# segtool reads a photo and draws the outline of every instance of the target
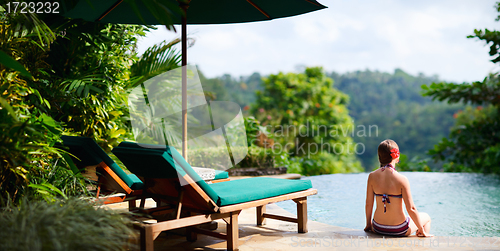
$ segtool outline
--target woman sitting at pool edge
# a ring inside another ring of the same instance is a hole
[[[433,237],[429,233],[431,225],[431,221],[430,216],[426,213],[419,213],[416,208],[412,199],[409,181],[406,177],[396,171],[395,166],[399,161],[399,148],[395,141],[391,140],[384,140],[378,147],[378,155],[380,164],[380,168],[370,173],[368,177],[367,186],[366,204],[365,208],[366,216],[366,226],[364,231],[372,231],[379,234],[393,236],[408,236],[415,232],[418,237]],[[374,199],[376,197],[377,205],[372,222],[372,214]],[[403,210],[403,200],[408,213],[410,217],[406,217]]]

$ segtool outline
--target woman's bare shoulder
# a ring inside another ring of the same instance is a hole
[[[379,171],[378,173],[379,169],[375,169],[377,170],[373,170],[373,171],[369,173],[368,178],[369,179],[374,177],[374,176],[378,175]]]
[[[395,175],[395,177],[400,183],[405,184],[409,184],[409,182],[407,178],[407,177],[402,174],[398,172],[397,171],[397,175]]]

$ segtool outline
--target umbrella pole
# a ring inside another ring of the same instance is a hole
[[[187,17],[186,19],[188,5],[180,3],[180,6],[184,12],[182,18],[182,32],[181,36],[182,56],[182,154],[185,160],[188,161],[187,144],[187,66],[186,68],[187,62]]]

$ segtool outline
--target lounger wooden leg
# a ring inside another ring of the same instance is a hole
[[[144,226],[141,230],[140,239],[141,251],[154,251],[154,241],[153,228],[150,226]]]
[[[144,185],[139,207],[143,209],[145,208],[145,204],[147,197],[147,189],[150,187],[151,179],[146,178],[144,181]]]
[[[187,227],[186,230],[187,237],[187,241],[192,242],[196,241],[197,239],[197,232],[194,231],[194,228],[196,228],[196,226],[190,226],[192,227]],[[190,212],[189,213],[190,216],[194,216],[197,214]]]
[[[241,210],[239,211],[231,212],[230,215],[229,219],[229,223],[227,226],[227,250],[238,250],[238,241],[239,237],[238,224],[238,217]]]
[[[101,186],[101,179],[102,179],[100,175],[97,182],[98,183],[97,188],[96,194],[96,198],[99,198],[100,194]]]
[[[266,205],[264,205],[256,207],[257,215],[257,224],[258,226],[267,224],[266,223],[266,218],[262,215],[266,213]]]
[[[129,207],[129,211],[132,210],[132,209],[137,207],[136,201],[135,199],[133,200],[129,200],[128,203]]]
[[[302,198],[294,199],[297,205],[297,214],[298,228],[298,232],[301,233],[306,233],[308,232],[307,225],[307,197]]]
[[[176,219],[180,219],[180,216],[182,208],[182,202],[184,194],[184,189],[182,189],[179,196],[179,201],[177,207]]]
[[[186,235],[187,241],[191,242],[195,242],[197,239],[197,233],[192,229],[196,227],[195,226],[191,226],[193,227],[187,227],[186,230]]]

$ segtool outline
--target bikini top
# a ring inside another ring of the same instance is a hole
[[[379,194],[374,193],[375,196],[382,196],[382,201],[384,204],[384,213],[386,213],[386,202],[390,204],[390,200],[389,197],[400,198],[402,198],[402,194],[398,195]],[[392,171],[390,172],[394,172],[395,170],[394,166],[392,164],[388,164],[380,168],[382,172],[387,168],[388,168]]]
[[[390,204],[390,201],[389,197],[400,198],[402,198],[402,194],[398,195],[379,194],[374,193],[375,196],[382,196],[382,201],[384,204],[384,213],[386,213],[386,202]]]

